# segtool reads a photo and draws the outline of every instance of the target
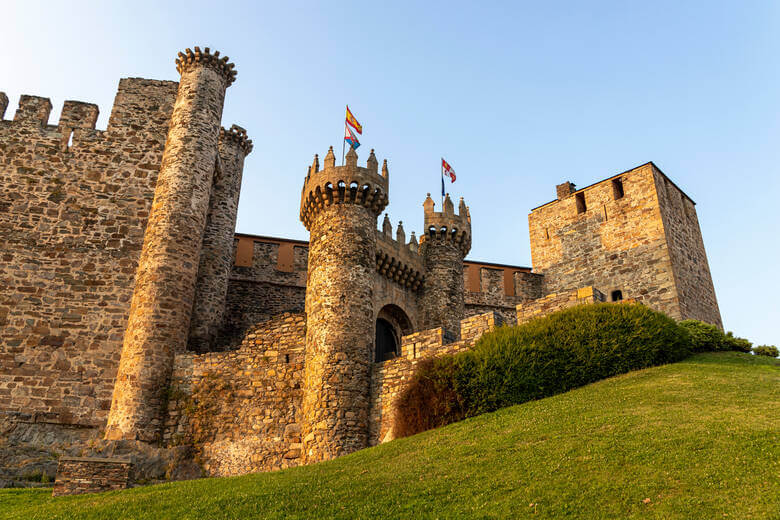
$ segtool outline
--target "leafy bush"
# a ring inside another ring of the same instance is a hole
[[[733,333],[729,331],[725,336],[725,343],[728,347],[727,351],[728,350],[738,351],[739,352],[750,353],[752,349],[752,342],[746,339],[737,337],[733,335]]]
[[[507,406],[548,396],[625,372],[684,359],[689,353],[690,338],[688,332],[669,317],[638,304],[597,304],[571,308],[513,327],[502,327],[484,335],[471,350],[420,363],[414,376],[398,400],[395,424],[395,435],[405,436]]]
[[[776,357],[780,356],[780,351],[776,346],[770,345],[761,345],[753,348],[752,350],[755,355],[767,356],[776,358]]]
[[[724,334],[723,331],[714,325],[696,320],[685,320],[679,323],[683,327],[689,332],[691,339],[691,351],[696,352],[725,351],[736,351],[748,353],[751,351],[752,343],[745,339],[734,336],[732,332]]]
[[[678,323],[683,327],[687,329],[690,335],[692,352],[708,352],[713,351],[728,350],[725,340],[725,334],[717,326],[696,320],[685,320]]]

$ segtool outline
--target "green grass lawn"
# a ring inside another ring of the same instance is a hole
[[[683,362],[630,373],[546,399],[515,406],[364,451],[323,464],[272,473],[173,483],[95,495],[51,498],[49,490],[0,490],[0,519],[85,518],[146,518],[150,519],[229,518],[578,518],[780,519],[780,361],[736,353],[700,354]]]

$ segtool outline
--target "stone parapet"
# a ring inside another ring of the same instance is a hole
[[[300,218],[305,227],[309,230],[317,214],[332,205],[345,204],[355,204],[365,206],[374,217],[378,216],[388,203],[388,177],[386,168],[383,168],[383,175],[378,175],[376,159],[372,150],[365,168],[357,166],[357,155],[353,148],[346,154],[346,166],[335,166],[335,156],[331,146],[324,160],[324,169],[320,170],[317,155],[305,179],[302,194],[300,210]]]
[[[125,489],[129,486],[130,474],[132,464],[129,459],[99,458],[84,458],[60,457],[52,496],[70,495],[101,492],[114,490]]]
[[[398,239],[394,240],[385,233],[377,231],[377,243],[376,260],[377,272],[404,287],[416,291],[420,288],[423,281],[423,262],[417,250],[417,243],[413,233],[411,243],[405,244],[402,235],[402,228],[399,223]]]
[[[206,66],[213,69],[223,76],[226,82],[226,86],[230,86],[235,80],[237,73],[234,63],[229,63],[229,56],[219,57],[220,52],[216,51],[212,54],[207,46],[202,52],[199,46],[195,46],[194,51],[188,48],[183,52],[178,52],[178,57],[175,61],[177,70],[182,75],[186,73],[189,69]]]

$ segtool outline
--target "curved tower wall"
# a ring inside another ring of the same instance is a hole
[[[420,252],[423,258],[425,275],[420,303],[421,329],[442,327],[446,336],[453,340],[460,339],[460,322],[465,316],[463,261],[470,249],[471,241],[471,225],[469,212],[462,198],[459,207],[459,213],[455,214],[453,205],[448,194],[445,198],[443,212],[434,212],[434,203],[429,193],[423,205],[425,229],[420,239]]]
[[[376,268],[376,219],[387,204],[388,178],[377,173],[377,163],[372,150],[365,169],[357,166],[357,155],[352,149],[347,156],[345,166],[336,167],[332,147],[325,159],[324,169],[320,171],[317,159],[308,173],[303,189],[300,217],[310,234],[306,299],[307,329],[306,334],[302,432],[305,462],[309,463],[334,458],[368,446],[370,379],[374,340],[373,281]]]
[[[207,352],[212,350],[217,335],[223,323],[229,276],[233,261],[233,246],[244,159],[252,151],[252,141],[248,139],[244,129],[233,125],[230,130],[220,129],[219,140],[219,159],[215,173],[206,224],[204,232],[196,285],[196,293],[190,326],[189,349],[198,352]]]
[[[233,64],[206,49],[204,53],[196,47],[178,55],[177,68],[181,76],[144,241],[135,280],[135,285],[105,437],[109,439],[135,439],[154,442],[160,435],[162,408],[165,401],[175,351],[185,349],[189,330],[197,272],[217,152],[218,137],[226,88],[234,81]]]

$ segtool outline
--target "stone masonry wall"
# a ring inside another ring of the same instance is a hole
[[[240,339],[249,327],[284,312],[304,312],[308,249],[308,245],[292,241],[285,243],[281,240],[265,237],[256,237],[238,234],[234,244],[233,263],[228,284],[225,318],[216,348],[220,349]],[[289,250],[279,255],[282,248]]]
[[[516,323],[521,324],[535,318],[545,316],[559,310],[583,304],[604,302],[606,299],[602,293],[593,287],[585,287],[572,291],[567,291],[559,293],[553,293],[537,300],[518,305],[516,309]]]
[[[415,333],[402,338],[401,356],[373,365],[371,381],[371,405],[369,443],[374,445],[394,439],[392,429],[395,410],[395,402],[413,374],[420,360],[434,356],[438,356],[462,351],[472,347],[482,334],[504,323],[499,313],[490,312],[482,315],[472,316],[461,321],[460,341],[449,343],[445,341],[444,332],[441,327]]]
[[[218,150],[218,137],[226,90],[236,73],[226,59],[196,48],[179,54],[177,65],[181,77],[139,262],[131,306],[106,429],[106,439],[115,440],[122,439],[156,441],[161,433],[164,398],[172,368],[175,353],[186,349],[195,292],[197,272]]]
[[[247,138],[245,130],[234,125],[230,130],[220,129],[217,162],[213,179],[206,225],[203,233],[202,248],[199,261],[195,299],[193,307],[188,344],[188,350],[203,352],[211,351],[223,326],[229,277],[233,264],[233,254],[234,236],[245,156],[252,151],[252,142]]]
[[[164,440],[167,445],[189,444],[194,446],[197,460],[208,476],[225,476],[280,469],[301,464],[300,418],[306,325],[303,314],[285,313],[250,329],[237,350],[202,354],[188,353],[177,355],[172,378]]]
[[[59,496],[102,492],[127,488],[129,484],[130,472],[132,465],[131,460],[102,458],[80,458],[60,457],[52,496]]]
[[[656,187],[678,295],[681,317],[688,319],[695,319],[707,322],[723,327],[699,224],[694,202],[689,198],[661,172],[654,167]]]
[[[0,346],[0,412],[34,416],[39,421],[102,427],[106,420],[132,293],[134,279],[178,83],[133,78],[120,80],[107,131],[94,130],[98,106],[67,100],[58,126],[47,124],[51,105],[48,99],[22,95],[14,121],[0,120]]]
[[[678,319],[682,317],[656,189],[653,165],[649,163],[574,193],[562,193],[563,198],[534,209],[529,215],[529,224],[534,272],[544,275],[543,290],[545,294],[562,293],[586,286],[598,287],[609,299],[614,291],[621,291],[623,298],[631,298]],[[613,179],[621,179],[624,195],[616,199]],[[585,200],[585,211],[578,212],[579,196]]]

